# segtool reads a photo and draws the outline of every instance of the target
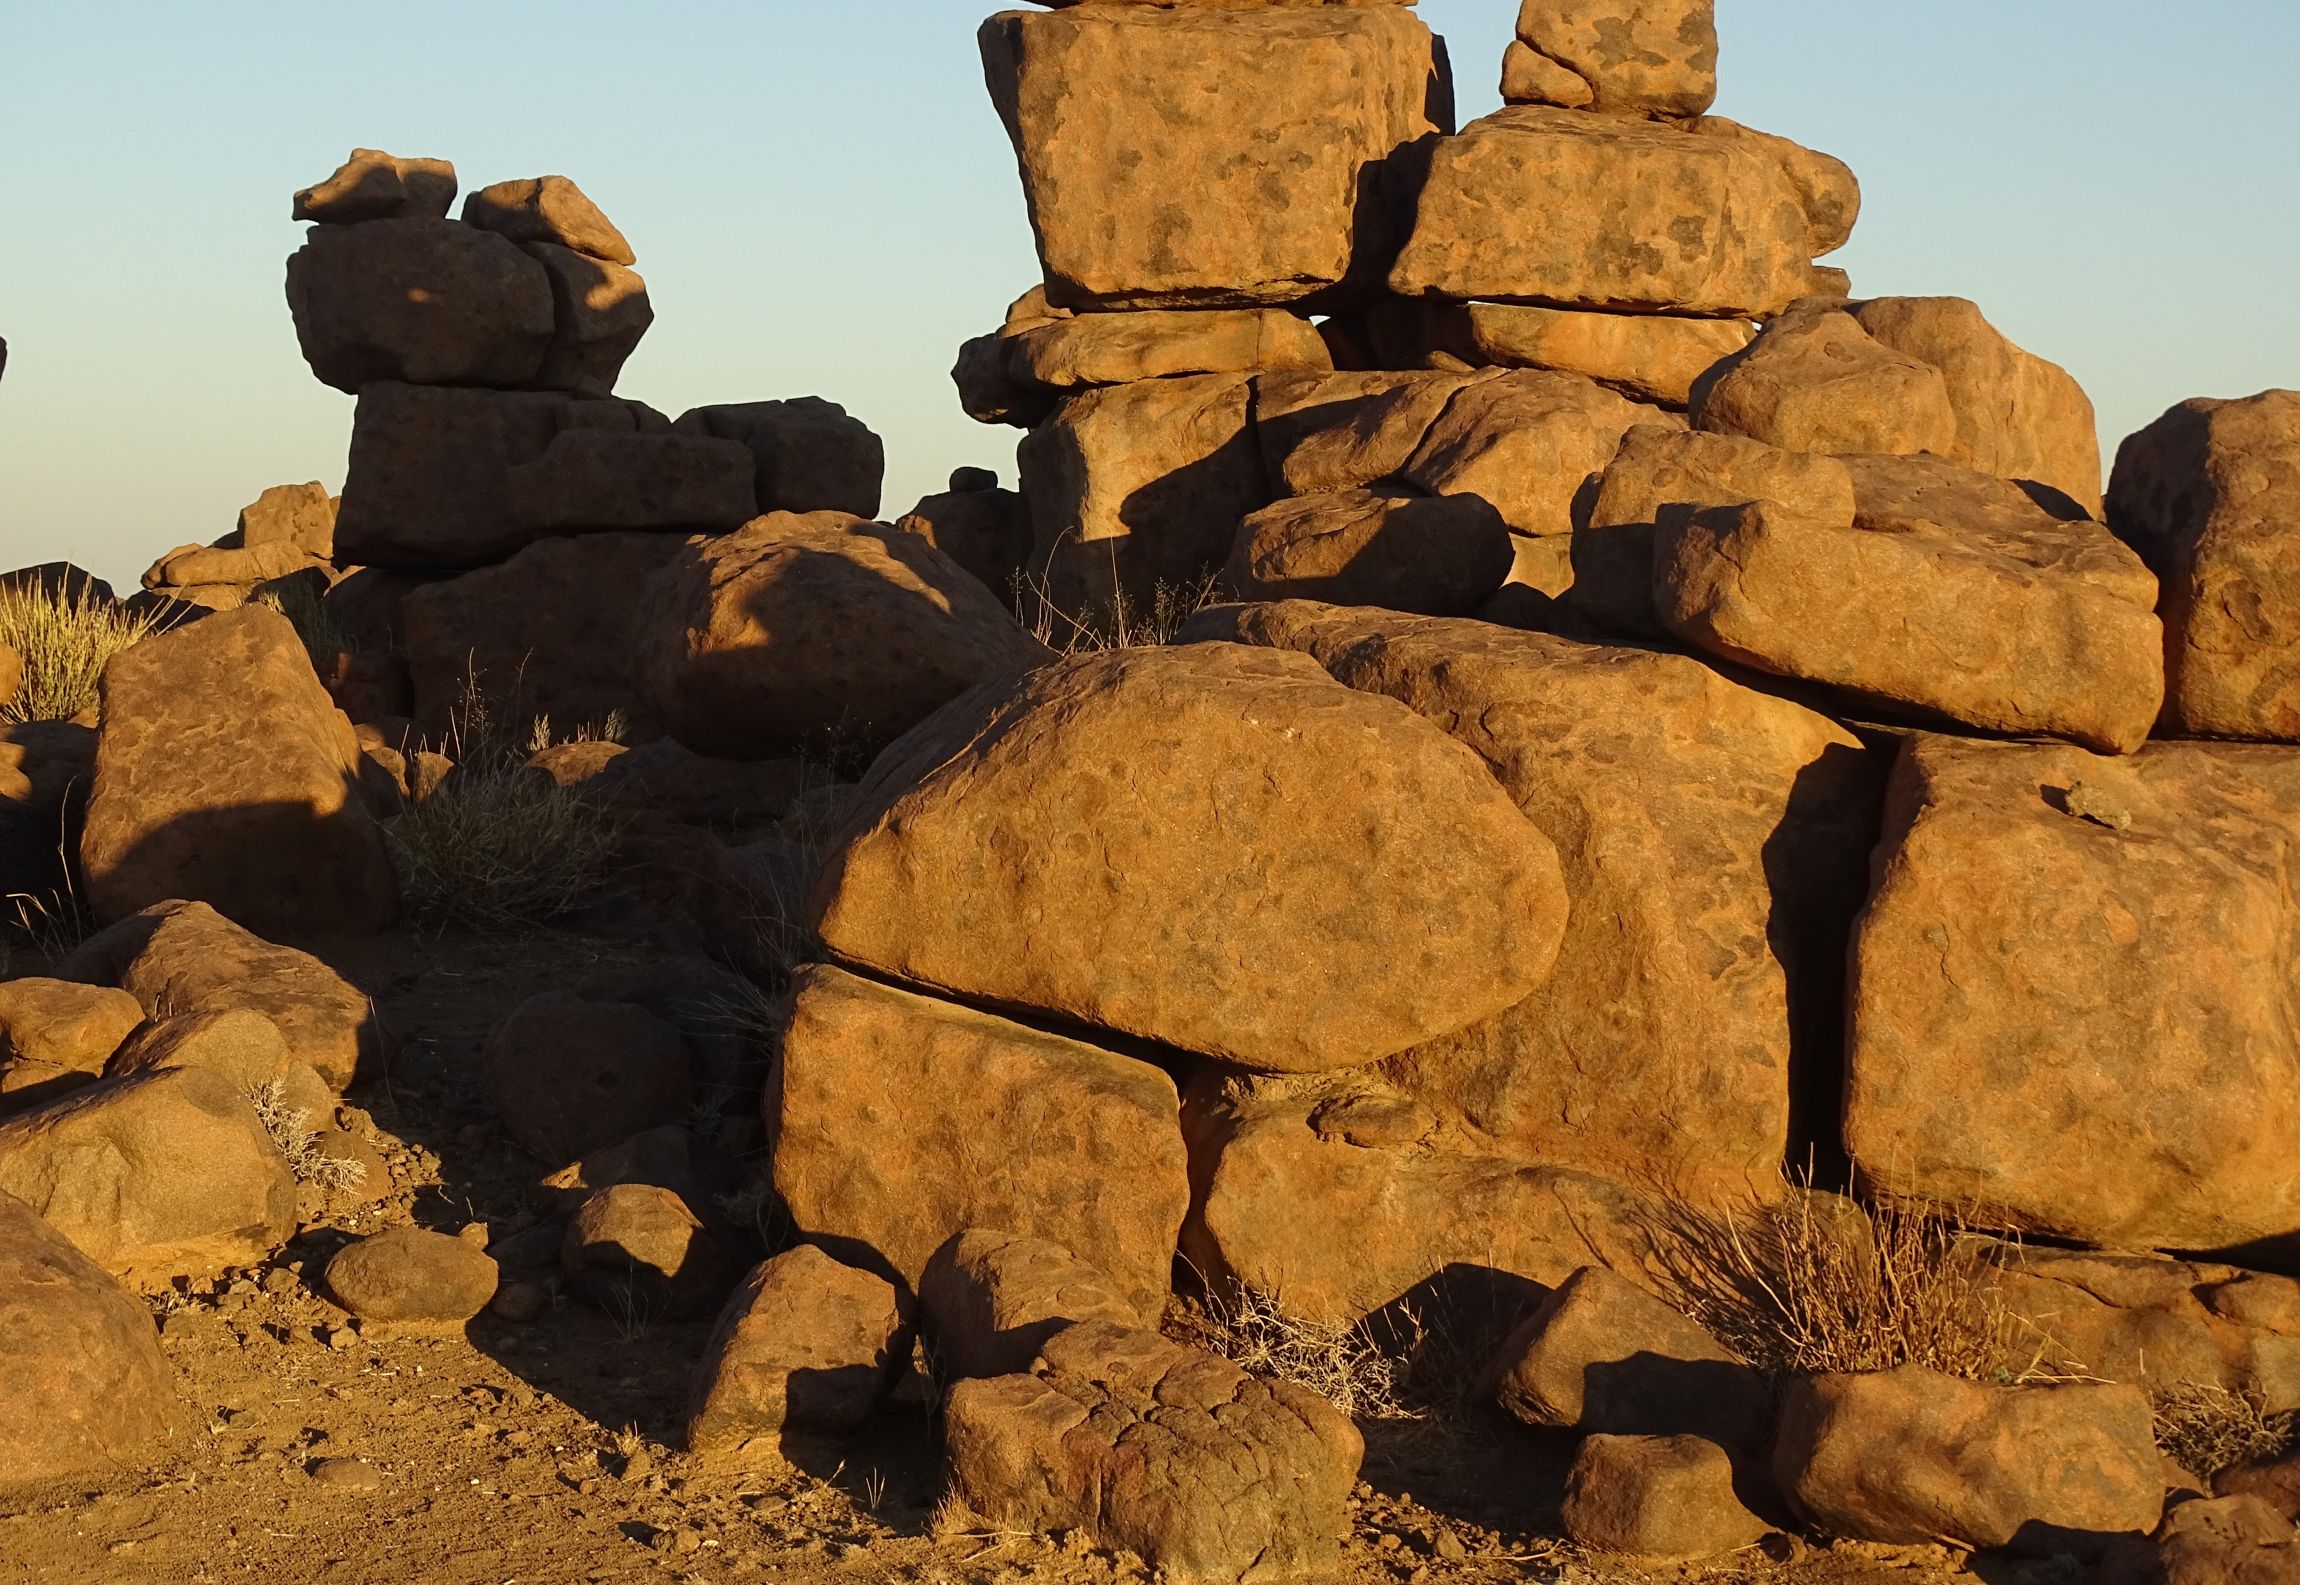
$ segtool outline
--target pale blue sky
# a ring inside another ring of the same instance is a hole
[[[1035,270],[1011,157],[982,89],[967,0],[715,0],[647,7],[582,0],[407,0],[388,8],[217,0],[0,0],[0,328],[12,357],[0,394],[0,567],[67,555],[127,584],[163,549],[215,537],[264,485],[316,477],[339,485],[352,400],[313,381],[298,356],[281,289],[292,191],[325,175],[355,143],[454,159],[465,186],[557,171],[581,182],[634,242],[659,315],[620,389],[675,414],[694,403],[818,393],[845,403],[888,439],[890,516],[965,462],[1011,470],[1014,432],[974,426],[958,411],[946,374],[959,340],[990,326]],[[2021,343],[2070,367],[2094,394],[2108,446],[2180,398],[2300,384],[2300,128],[2290,76],[2300,56],[2300,0],[1721,0],[1723,113],[1839,154],[1863,177],[1867,212],[1842,262],[1861,292],[1966,294]],[[1424,0],[1420,14],[1451,41],[1466,116],[1491,107],[1515,0]]]

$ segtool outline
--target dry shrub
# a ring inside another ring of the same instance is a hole
[[[616,822],[595,804],[525,764],[538,739],[549,747],[549,724],[540,722],[525,736],[505,733],[477,688],[467,681],[445,742],[456,768],[427,796],[383,824],[404,908],[419,923],[505,933],[549,922],[581,906],[603,881],[620,835]]]
[[[2293,1448],[2300,1421],[2292,1412],[2271,1413],[2254,1397],[2215,1386],[2185,1382],[2153,1394],[2154,1431],[2158,1447],[2188,1472],[2208,1480],[2225,1469],[2276,1458]]]
[[[71,594],[30,583],[0,589],[0,640],[14,649],[23,662],[23,682],[13,698],[0,705],[0,724],[71,719],[93,708],[98,702],[98,682],[108,659],[153,633],[155,617],[136,614],[88,587]]]
[[[1017,620],[1043,644],[1062,656],[1171,644],[1186,621],[1214,600],[1217,574],[1211,571],[1194,582],[1179,585],[1159,580],[1146,610],[1120,588],[1108,604],[1075,614],[1057,608],[1044,583],[1025,572],[1015,575],[1014,600]]]
[[[1256,1378],[1292,1382],[1314,1392],[1356,1420],[1420,1420],[1426,1411],[1408,1393],[1419,1330],[1407,1325],[1404,1337],[1384,1337],[1367,1319],[1349,1323],[1315,1322],[1289,1313],[1274,1296],[1243,1287],[1209,1297],[1203,1308],[1180,1312],[1168,1326],[1178,1339],[1227,1359]]]
[[[283,1081],[275,1079],[248,1093],[256,1116],[300,1183],[313,1184],[326,1191],[353,1192],[365,1185],[367,1174],[365,1164],[353,1159],[328,1155],[319,1148],[317,1130],[311,1127],[309,1111],[288,1105]]]
[[[1752,1363],[1776,1375],[1875,1372],[1911,1363],[1967,1380],[2001,1383],[2038,1379],[2041,1350],[2034,1330],[2008,1309],[1999,1277],[2019,1245],[1975,1228],[1964,1216],[1940,1206],[1871,1205],[1795,1187],[1782,1203],[1736,1214],[1677,1207],[1662,1246],[1666,1276],[1687,1312]]]

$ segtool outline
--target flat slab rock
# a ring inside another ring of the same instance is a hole
[[[2292,868],[2300,830],[2300,753],[2268,746],[2158,743],[2118,760],[2063,746],[2002,744],[1923,735],[1909,742],[1894,773],[1874,892],[1854,943],[1845,1121],[1848,1145],[1882,1192],[1969,1207],[1978,1218],[2114,1249],[2300,1249],[2300,1186],[2286,1166],[2300,1139],[2300,1042],[2295,1039]]]
[[[1360,1065],[1509,1006],[1544,978],[1564,909],[1553,847],[1517,810],[1476,756],[1403,706],[1341,687],[1309,658],[1211,642],[1077,657],[968,696],[880,759],[860,794],[861,808],[826,861],[815,899],[815,927],[831,952],[908,982],[1119,1031],[1265,1070],[1315,1070]]]
[[[1082,1530],[1104,1546],[1131,1550],[1176,1585],[1290,1578],[1336,1567],[1347,1523],[1346,1506],[1365,1449],[1355,1425],[1324,1400],[1291,1383],[1258,1381],[1227,1361],[1168,1341],[1156,1333],[1091,1321],[1056,1334],[1028,1374],[962,1382],[950,1393],[945,1414],[945,1453],[953,1496],[993,1526],[1039,1531]]]

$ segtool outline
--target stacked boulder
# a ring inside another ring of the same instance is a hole
[[[316,599],[339,575],[332,561],[335,523],[340,504],[318,481],[270,487],[240,512],[235,529],[208,545],[186,545],[165,553],[142,575],[142,586],[155,600],[192,605],[212,610],[232,610],[264,590],[277,590],[293,580],[304,584],[309,597]]]

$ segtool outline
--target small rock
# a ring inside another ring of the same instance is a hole
[[[344,1308],[362,1320],[414,1328],[457,1328],[480,1312],[495,1295],[498,1278],[495,1262],[469,1240],[404,1226],[349,1243],[329,1261],[325,1275],[326,1286]]]
[[[1596,1550],[1660,1560],[1690,1560],[1735,1551],[1756,1542],[1769,1527],[1746,1506],[1737,1489],[1745,1479],[1725,1449],[1696,1436],[1591,1436],[1584,1441],[1569,1474],[1562,1518],[1569,1537]]]
[[[351,1458],[325,1458],[312,1465],[308,1474],[315,1483],[349,1493],[379,1492],[386,1485],[383,1472],[362,1460]]]

